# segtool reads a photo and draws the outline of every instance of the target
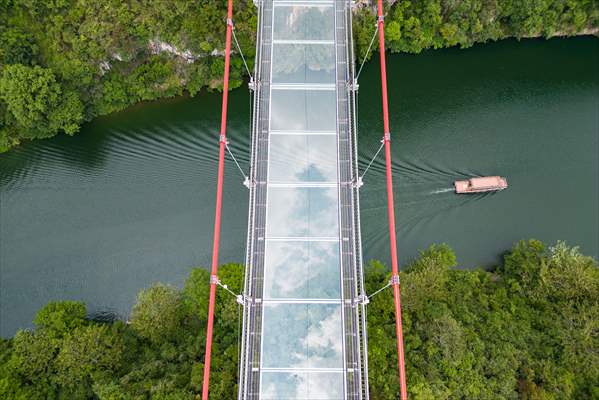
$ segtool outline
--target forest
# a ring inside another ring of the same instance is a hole
[[[596,260],[561,242],[549,247],[536,240],[518,242],[503,258],[503,262],[491,271],[456,269],[456,256],[447,245],[433,245],[400,272],[405,339],[407,378],[410,398],[415,400],[470,399],[574,400],[599,398],[599,269]],[[196,391],[202,380],[209,274],[204,268],[192,269],[182,289],[158,283],[141,291],[126,323],[122,321],[99,321],[88,318],[85,304],[73,301],[51,302],[38,311],[34,321],[35,329],[18,331],[12,339],[0,339],[0,398],[8,400],[65,399],[134,400],[191,400],[200,398]],[[388,289],[373,297],[368,307],[369,360],[371,398],[386,400],[399,397],[396,366],[393,295]],[[214,399],[236,399],[239,340],[239,306],[232,295],[220,289],[217,295],[211,393]],[[366,286],[369,294],[384,286],[390,277],[387,266],[373,260],[365,271]],[[242,265],[228,264],[220,269],[219,278],[235,292],[240,292],[243,276]]]
[[[0,0],[0,153],[26,140],[48,138],[60,133],[75,134],[83,123],[98,116],[121,110],[135,103],[186,94],[194,96],[202,90],[222,90],[226,2],[219,0]],[[476,43],[512,37],[521,38],[541,36],[596,34],[599,26],[599,0],[403,0],[385,3],[387,44],[390,51],[417,53],[425,49],[455,46],[468,47]],[[241,49],[247,57],[251,68],[257,20],[255,7],[250,0],[238,0],[234,6],[234,22]],[[358,1],[355,14],[354,33],[358,56],[364,57],[375,28],[375,11],[370,1]],[[231,88],[241,87],[244,77],[244,67],[240,57],[232,57]]]

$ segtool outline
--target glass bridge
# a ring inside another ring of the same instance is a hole
[[[252,135],[250,202],[245,293],[248,303],[244,309],[240,368],[239,399],[285,400],[334,399],[368,399],[365,319],[357,184],[354,61],[351,30],[351,0],[257,0],[259,21],[256,59]]]

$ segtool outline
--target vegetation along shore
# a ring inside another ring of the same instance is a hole
[[[538,400],[599,399],[599,270],[597,261],[562,243],[549,247],[536,240],[521,241],[504,255],[503,263],[491,271],[456,269],[456,256],[447,245],[433,245],[401,272],[407,364],[410,398],[418,400],[461,399],[534,399]],[[52,302],[37,312],[34,330],[21,330],[12,339],[0,340],[0,398],[8,400],[69,399],[131,400],[135,399],[178,400],[198,398],[194,390],[201,384],[209,273],[206,269],[192,269],[182,290],[160,283],[140,292],[127,323],[121,321],[103,322],[87,319],[85,305],[74,301]],[[377,373],[370,376],[371,399],[398,399],[397,373],[390,365],[395,365],[393,295],[384,291],[372,298],[368,307],[369,365]],[[216,330],[211,393],[215,399],[233,399],[236,393],[239,341],[239,306],[230,292],[218,291]],[[366,288],[370,294],[385,285],[390,274],[383,264],[373,260],[365,272]],[[220,269],[219,277],[235,292],[241,292],[243,266],[229,263]]]
[[[135,103],[187,94],[194,96],[202,89],[219,90],[222,84],[225,2],[214,0],[195,2],[184,0],[77,1],[73,0],[0,0],[0,153],[26,140],[52,137],[58,133],[75,134],[83,123],[97,116],[121,110]],[[521,38],[541,36],[596,34],[599,26],[599,2],[595,0],[489,0],[403,0],[386,2],[386,43],[390,51],[417,53],[425,49],[454,46],[469,47],[476,43],[512,37]],[[234,22],[240,46],[252,67],[257,16],[252,1],[240,0],[235,8]],[[375,28],[375,13],[370,1],[359,1],[355,12],[354,35],[359,57],[364,57]],[[244,69],[241,57],[233,57],[230,84],[234,89],[243,83]]]

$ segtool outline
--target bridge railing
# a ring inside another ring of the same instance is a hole
[[[338,154],[340,177],[340,215],[342,246],[342,256],[341,261],[344,274],[344,300],[346,379],[346,399],[368,399],[367,339],[365,315],[365,295],[363,279],[359,210],[357,139],[357,127],[355,67],[352,26],[352,0],[336,0],[337,91],[338,101]]]
[[[243,326],[239,365],[239,382],[238,399],[257,399],[259,395],[259,368],[261,335],[262,305],[260,301],[263,291],[264,247],[266,216],[266,186],[268,167],[268,133],[270,78],[272,19],[272,1],[255,1],[258,10],[257,43],[254,71],[255,80],[254,84],[252,130],[252,150],[250,168],[250,198],[249,203],[246,266],[244,289]]]

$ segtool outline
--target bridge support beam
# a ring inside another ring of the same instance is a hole
[[[218,261],[220,237],[222,198],[222,190],[224,174],[224,159],[227,142],[226,137],[226,133],[228,98],[229,74],[230,64],[231,42],[233,24],[232,20],[233,16],[232,11],[232,0],[228,0],[226,39],[224,77],[221,114],[221,120],[219,144],[219,154],[217,184],[214,236],[210,283],[210,291],[205,354],[202,394],[202,400],[208,400],[212,344],[216,289],[218,284]]]
[[[387,90],[385,48],[384,29],[383,2],[379,0],[377,4],[380,62],[382,93],[382,101],[384,132],[384,137],[386,168],[386,179],[388,203],[388,212],[392,273],[391,279],[393,288],[396,324],[397,347],[401,400],[407,400],[407,392],[406,375],[404,359],[403,335],[401,311],[400,288],[398,265],[396,233],[391,162],[391,141],[389,123],[388,100]]]

